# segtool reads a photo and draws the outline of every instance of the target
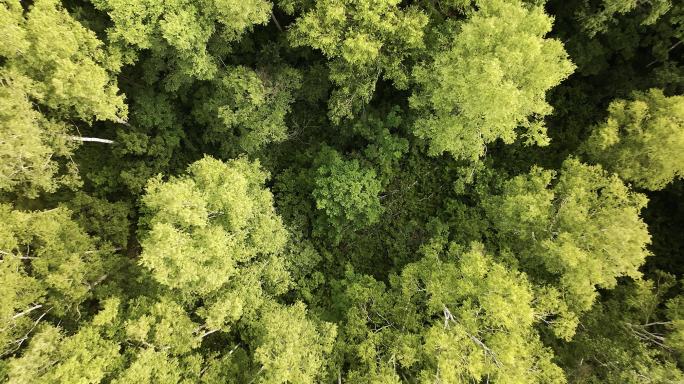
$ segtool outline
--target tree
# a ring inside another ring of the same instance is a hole
[[[562,370],[550,361],[552,355],[541,343],[534,326],[548,315],[545,310],[535,306],[536,293],[525,276],[496,262],[486,253],[481,244],[473,244],[469,251],[453,243],[443,250],[444,242],[432,240],[423,250],[424,258],[405,267],[400,276],[391,277],[391,289],[369,277],[348,272],[344,301],[348,309],[346,325],[342,335],[345,341],[344,349],[351,364],[348,381],[406,382],[411,379],[422,382],[480,382],[484,381],[520,383],[563,382]]]
[[[684,286],[674,284],[682,277],[684,182],[681,177],[684,74],[684,2],[665,0],[67,0],[0,0],[0,382],[149,383],[544,383],[675,383],[684,382]]]
[[[330,78],[339,88],[333,92],[329,102],[330,116],[333,121],[338,121],[342,118],[351,117],[364,105],[369,103],[381,74],[386,80],[391,80],[398,89],[407,89],[409,82],[409,73],[404,62],[412,53],[424,48],[423,36],[428,20],[427,16],[416,8],[400,9],[398,0],[374,0],[348,1],[325,0],[317,2],[309,9],[293,1],[284,2],[284,10],[290,14],[294,13],[296,4],[304,12],[289,30],[289,40],[294,47],[307,46],[321,50],[326,57],[332,60]]]
[[[164,71],[168,71],[166,86],[169,90],[177,90],[181,85],[191,83],[194,79],[207,80],[212,79],[217,74],[219,59],[229,53],[230,49],[225,43],[238,40],[245,31],[249,30],[256,24],[264,24],[268,23],[271,4],[263,0],[237,1],[209,1],[199,4],[184,0],[177,0],[162,3],[148,0],[93,0],[97,9],[107,12],[114,25],[106,31],[110,41],[119,47],[127,62],[132,63],[138,56],[137,51],[150,50],[156,66],[150,73],[146,80],[151,84]]]
[[[222,154],[233,155],[239,151],[253,152],[268,143],[282,141],[287,138],[286,131],[285,117],[291,110],[290,104],[294,101],[293,92],[301,86],[301,76],[296,70],[287,67],[279,68],[266,68],[256,71],[243,67],[222,69],[213,85],[205,87],[197,96],[196,118],[199,122],[208,123],[209,127],[203,140],[211,144],[220,143]]]
[[[16,192],[33,199],[42,191],[53,192],[60,185],[76,186],[78,168],[71,158],[76,142],[84,139],[75,136],[70,119],[75,118],[90,122],[94,119],[124,122],[127,110],[113,77],[120,69],[121,61],[107,53],[93,32],[86,29],[76,21],[54,0],[37,0],[26,12],[18,0],[7,0],[0,3],[0,29],[5,37],[0,42],[0,56],[3,60],[0,72],[0,140],[4,143],[0,151],[2,167],[0,173],[0,188],[6,192]],[[61,166],[56,158],[68,158],[70,162]]]
[[[650,253],[645,247],[651,240],[646,226],[639,216],[640,210],[646,206],[648,199],[643,195],[632,192],[615,175],[609,176],[601,167],[582,164],[576,158],[570,158],[564,162],[557,181],[553,182],[556,172],[533,167],[529,174],[517,176],[505,183],[500,196],[492,196],[485,201],[484,206],[488,216],[502,237],[501,248],[513,251],[520,259],[525,270],[540,281],[552,284],[562,290],[572,310],[579,312],[589,310],[597,296],[596,287],[610,289],[615,287],[619,276],[641,277],[638,269]]]
[[[120,346],[102,338],[95,328],[86,327],[74,335],[66,337],[58,328],[47,326],[32,339],[27,350],[21,357],[10,361],[10,383],[22,384],[36,382],[66,382],[97,383],[107,376],[109,370],[116,367],[120,359],[119,351]]]
[[[60,207],[49,211],[24,212],[13,210],[9,205],[1,205],[0,210],[0,225],[2,229],[0,237],[0,251],[2,258],[0,265],[0,274],[4,283],[0,289],[0,307],[2,311],[2,356],[18,351],[47,313],[65,318],[81,318],[79,306],[92,295],[92,290],[107,277],[107,273],[121,264],[121,258],[112,256],[114,250],[107,244],[98,244],[97,239],[89,237],[71,218],[71,212]]]
[[[651,89],[648,93],[634,92],[631,100],[614,100],[608,108],[609,115],[605,122],[594,127],[590,136],[584,145],[584,149],[591,159],[601,164],[608,170],[616,173],[624,180],[633,182],[638,187],[653,190],[661,190],[676,177],[684,177],[684,96],[666,97],[661,90]]]
[[[448,150],[456,159],[476,160],[486,153],[486,145],[500,138],[509,145],[517,137],[516,128],[521,125],[525,127],[526,144],[548,145],[542,118],[551,113],[551,107],[544,100],[545,92],[570,75],[574,69],[560,41],[543,37],[551,30],[552,20],[540,6],[527,6],[518,1],[483,0],[477,2],[479,9],[471,18],[459,25],[443,39],[443,44],[449,48],[433,53],[433,61],[415,68],[413,74],[421,89],[410,98],[412,108],[421,111],[429,111],[415,125],[415,134],[422,139],[428,139],[430,143],[429,155],[439,155]]]
[[[358,230],[378,222],[383,209],[379,201],[378,195],[382,188],[381,184],[376,178],[376,170],[360,168],[358,160],[345,161],[335,150],[325,146],[318,156],[322,164],[317,170],[316,187],[313,192],[317,209],[324,211],[327,218],[328,225],[333,227],[331,232],[326,225],[321,224],[319,231],[338,237],[345,230]]]
[[[303,303],[299,302],[292,306],[284,307],[273,302],[269,302],[262,306],[260,320],[252,325],[253,346],[256,348],[254,354],[256,363],[261,364],[258,375],[261,374],[261,382],[270,383],[284,383],[288,382],[297,383],[314,382],[326,376],[327,357],[331,353],[336,336],[336,326],[330,323],[306,319],[306,309]]]
[[[642,280],[631,282],[617,288],[603,301],[599,303],[589,312],[581,317],[578,335],[569,343],[561,345],[556,349],[558,358],[569,379],[574,382],[599,383],[641,383],[646,382],[669,383],[681,382],[684,378],[684,374],[677,364],[677,354],[681,353],[682,295],[667,300],[668,291],[672,291],[675,281],[674,276],[660,272],[655,275],[653,280]]]
[[[214,292],[233,279],[240,273],[240,266],[260,260],[267,261],[281,252],[288,236],[279,217],[274,214],[272,196],[262,185],[268,176],[260,167],[258,162],[251,163],[243,158],[225,163],[209,157],[189,165],[186,176],[173,177],[165,183],[160,174],[148,182],[145,195],[142,199],[145,230],[141,243],[143,250],[140,263],[152,270],[154,278],[161,283],[172,288],[203,295]]]

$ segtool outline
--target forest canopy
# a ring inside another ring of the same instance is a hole
[[[684,2],[667,0],[0,0],[0,383],[540,383],[684,383]]]

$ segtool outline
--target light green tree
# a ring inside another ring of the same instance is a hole
[[[9,382],[16,383],[45,382],[70,382],[97,383],[105,380],[117,383],[176,383],[184,379],[197,378],[199,373],[198,363],[202,363],[202,358],[191,352],[199,347],[207,333],[190,320],[188,313],[179,305],[167,297],[162,297],[157,300],[142,296],[129,301],[125,306],[119,298],[111,297],[102,301],[103,307],[90,321],[82,325],[75,334],[69,335],[59,327],[47,326],[32,338],[26,351],[18,358],[10,359],[9,370]]]
[[[330,354],[337,334],[335,325],[325,322],[308,319],[305,305],[299,302],[291,306],[283,306],[272,301],[267,303],[260,309],[260,319],[251,325],[252,344],[255,349],[254,355],[256,364],[261,364],[258,375],[259,382],[266,383],[305,383],[316,382],[326,376],[327,358]]]
[[[261,170],[258,162],[252,163],[243,158],[225,163],[208,157],[189,166],[187,175],[172,178],[165,183],[160,175],[150,180],[142,200],[145,224],[150,229],[143,235],[141,261],[142,265],[152,270],[154,278],[162,284],[189,293],[206,294],[217,290],[239,273],[239,265],[251,262],[256,258],[267,259],[281,252],[287,239],[287,233],[278,216],[274,214],[272,194],[262,186],[269,174]]]
[[[331,351],[337,332],[332,324],[306,319],[306,307],[300,303],[288,308],[274,302],[274,298],[286,292],[291,285],[286,260],[282,255],[289,234],[274,211],[272,194],[262,186],[269,175],[261,170],[258,162],[250,162],[243,158],[225,162],[207,157],[189,166],[187,175],[163,182],[161,176],[150,180],[142,201],[146,230],[142,240],[141,264],[151,270],[155,279],[172,290],[181,301],[194,302],[193,297],[202,299],[202,305],[194,313],[204,324],[182,326],[189,338],[182,344],[191,349],[196,347],[203,337],[218,331],[226,334],[238,330],[245,330],[241,338],[250,344],[254,360],[249,366],[260,366],[252,378],[266,383],[309,382],[325,372],[325,358]],[[131,322],[129,333],[138,330],[148,333],[149,325],[134,326]],[[171,341],[148,341],[160,349],[164,343],[174,350]],[[177,340],[181,331],[168,332]],[[181,312],[169,319],[183,317]],[[144,315],[139,321],[147,319]]]
[[[607,170],[617,173],[622,179],[632,182],[639,187],[651,190],[661,190],[675,178],[684,176],[684,96],[665,97],[661,90],[651,89],[648,93],[634,92],[631,100],[614,100],[608,108],[609,115],[605,122],[594,127],[591,135],[584,145],[584,150],[590,158],[604,166]]]
[[[121,357],[119,353],[120,345],[104,339],[95,327],[85,327],[78,331],[75,335],[67,336],[58,328],[51,326],[47,326],[30,341],[27,349],[20,358],[12,359],[9,364],[10,370],[9,383],[18,384],[26,384],[38,382],[51,383],[99,383],[118,365]]]
[[[526,5],[521,1],[483,0],[475,2],[480,9],[469,19],[458,26],[454,35],[444,39],[445,49],[435,53],[432,61],[416,68],[413,74],[420,87],[409,100],[413,108],[430,112],[416,123],[415,134],[430,141],[429,155],[439,155],[446,151],[451,153],[455,158],[475,161],[486,153],[486,145],[498,139],[510,144],[517,138],[516,128],[522,125],[527,144],[547,145],[550,139],[546,136],[542,118],[551,112],[551,106],[545,102],[545,93],[570,75],[575,70],[559,40],[543,38],[551,30],[552,18],[545,14],[543,7]]]
[[[2,257],[0,265],[0,276],[3,282],[0,292],[1,328],[0,340],[2,344],[0,353],[4,355],[19,349],[31,335],[33,331],[47,313],[73,319],[80,318],[79,305],[91,296],[92,290],[104,280],[110,271],[122,263],[121,257],[112,255],[114,250],[107,244],[99,244],[72,221],[68,210],[61,208],[48,211],[24,212],[13,210],[9,205],[1,205],[0,210],[0,253]]]
[[[647,198],[643,195],[631,192],[617,176],[609,176],[601,167],[582,164],[575,157],[564,161],[558,180],[554,181],[556,172],[535,167],[529,173],[515,177],[504,184],[501,195],[488,198],[484,205],[487,215],[502,236],[501,246],[514,252],[521,260],[526,271],[534,271],[535,278],[555,286],[563,292],[573,311],[586,311],[591,307],[597,295],[596,287],[610,289],[615,287],[619,276],[641,277],[638,269],[650,253],[645,247],[651,240],[645,224],[639,216],[640,210],[646,206]]]
[[[309,9],[304,8],[304,14],[298,18],[293,26],[289,28],[289,40],[293,46],[308,46],[321,50],[326,57],[330,59],[330,78],[339,88],[334,91],[329,101],[330,117],[335,121],[347,117],[351,117],[370,101],[380,77],[391,80],[398,89],[407,89],[409,82],[409,75],[405,61],[415,52],[424,48],[424,29],[428,22],[427,15],[413,7],[403,9],[399,7],[400,0],[363,0],[359,1],[341,0],[319,0]],[[296,8],[302,8],[299,2],[289,1],[282,5],[286,12],[292,14]]]
[[[140,263],[151,270],[156,281],[171,289],[176,299],[182,303],[202,300],[202,304],[195,312],[204,322],[203,327],[209,332],[229,332],[238,321],[254,321],[258,309],[266,302],[286,292],[292,283],[282,254],[288,235],[280,219],[274,212],[272,194],[262,186],[269,174],[261,170],[258,162],[250,162],[243,158],[225,163],[208,157],[189,166],[187,175],[172,178],[163,183],[161,175],[150,180],[142,201],[144,216],[142,221],[147,229],[142,233]]]
[[[107,53],[93,32],[86,29],[66,12],[57,0],[40,0],[33,2],[29,9],[24,9],[18,0],[2,0],[0,5],[0,57],[2,64],[0,71],[0,140],[4,143],[0,149],[0,189],[34,197],[42,191],[53,192],[58,185],[78,185],[77,166],[71,160],[62,173],[57,158],[69,158],[77,142],[98,140],[78,137],[70,119],[74,118],[89,122],[95,119],[125,123],[127,110],[113,76],[120,70],[121,60]]]
[[[348,380],[358,382],[486,382],[525,383],[564,383],[561,369],[551,362],[552,354],[540,342],[535,326],[549,315],[546,310],[536,307],[537,293],[524,275],[494,261],[480,244],[474,244],[469,250],[452,243],[445,251],[442,243],[433,241],[423,249],[424,258],[405,267],[399,276],[393,276],[390,280],[393,288],[386,290],[384,284],[373,279],[348,272],[345,302],[349,307],[347,323],[343,332],[347,361],[351,362]]]
[[[72,153],[76,143],[63,139],[67,134],[66,126],[49,120],[36,110],[30,101],[26,90],[31,87],[31,80],[23,76],[11,79],[0,71],[2,85],[0,89],[0,139],[4,143],[0,148],[0,189],[6,192],[15,192],[33,198],[43,191],[53,192],[62,184],[71,185],[75,184],[76,169],[72,166],[67,173],[59,175],[59,165],[55,159],[62,157],[69,157]]]
[[[256,24],[267,24],[272,3],[263,0],[235,1],[210,0],[199,3],[186,0],[177,0],[161,2],[150,0],[93,0],[94,5],[100,10],[107,12],[114,25],[106,31],[110,41],[119,46],[127,61],[131,64],[137,57],[137,51],[146,50],[151,51],[157,67],[146,81],[153,82],[161,71],[170,71],[166,80],[166,87],[173,90],[196,79],[206,80],[214,78],[217,72],[220,57],[229,53],[230,49],[226,43],[239,39],[245,31],[249,30]],[[212,44],[211,38],[220,40]]]

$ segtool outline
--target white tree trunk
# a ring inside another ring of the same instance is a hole
[[[86,142],[98,142],[108,144],[116,144],[116,142],[111,140],[98,138],[83,137],[69,136],[71,137],[66,137],[68,140]]]

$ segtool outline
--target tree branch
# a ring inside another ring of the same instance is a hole
[[[98,138],[83,137],[69,136],[65,138],[68,139],[66,140],[85,142],[98,142],[108,144],[116,144],[116,142],[111,140]]]
[[[279,31],[282,32],[283,32],[283,30],[276,18],[273,12],[271,10],[270,13],[271,17]]]
[[[252,380],[251,380],[249,384],[252,384],[263,370],[265,366],[262,365],[261,369],[260,369]]]
[[[39,304],[22,312],[18,314],[13,316],[12,318],[15,319],[28,313],[36,309],[38,309],[42,307],[42,306],[43,305]]]
[[[680,41],[671,46],[668,50],[668,52],[675,48],[681,44],[683,44],[682,43],[681,39]],[[645,67],[647,68],[653,65],[654,64],[655,64],[660,60],[654,60],[654,61],[650,63]]]
[[[215,330],[208,331],[197,337],[196,338],[195,340],[200,340],[209,335],[220,330],[220,328],[216,328],[218,329],[213,329]]]
[[[126,121],[118,117],[116,117],[118,123],[122,124],[128,127],[131,127],[131,125]]]

